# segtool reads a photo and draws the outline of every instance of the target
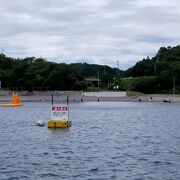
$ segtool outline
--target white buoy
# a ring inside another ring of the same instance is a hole
[[[45,123],[43,121],[37,121],[37,126],[43,126],[41,127],[45,126]]]

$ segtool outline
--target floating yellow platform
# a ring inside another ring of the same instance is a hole
[[[0,104],[0,107],[12,107],[21,106],[23,104],[20,103],[18,104]]]
[[[65,120],[49,120],[48,123],[48,128],[67,128],[71,126],[71,121]]]
[[[0,107],[12,107],[21,106],[22,104],[20,101],[20,99],[17,93],[12,93],[12,103],[6,104],[0,104]]]

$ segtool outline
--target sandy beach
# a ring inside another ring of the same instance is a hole
[[[131,96],[125,95],[127,96],[119,96],[113,97],[113,95],[104,97],[101,97],[98,93],[93,96],[84,96],[83,92],[81,91],[66,91],[58,92],[58,93],[54,91],[48,91],[44,92],[35,92],[31,93],[23,92],[18,92],[19,95],[22,102],[51,102],[52,100],[52,93],[53,95],[54,102],[66,102],[68,96],[69,98],[69,102],[75,102],[94,101],[115,101],[134,102],[180,102],[180,95],[160,94],[151,94],[145,95]],[[0,93],[0,102],[11,102],[11,93],[9,92],[4,92],[4,91]]]

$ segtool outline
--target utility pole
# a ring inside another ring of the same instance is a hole
[[[119,76],[119,59],[117,62],[118,74],[118,78]]]
[[[99,89],[100,84],[99,81],[99,69],[97,72],[98,84],[98,91]]]
[[[105,64],[104,67],[104,76],[106,74],[105,69]]]
[[[175,85],[176,87],[175,82],[175,76],[173,76],[173,94],[175,94]]]
[[[117,62],[117,67],[119,71],[119,59]]]

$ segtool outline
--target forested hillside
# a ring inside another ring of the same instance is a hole
[[[175,47],[161,47],[153,58],[148,57],[144,59],[139,61],[132,67],[125,71],[122,71],[116,68],[112,68],[108,66],[102,65],[82,63],[76,63],[70,64],[49,62],[45,59],[41,58],[29,57],[22,59],[16,59],[0,54],[0,80],[3,88],[13,89],[14,88],[19,88],[27,90],[33,90],[31,89],[39,87],[50,90],[117,90],[136,91],[146,93],[180,93],[180,45]],[[91,82],[87,81],[87,78],[93,78],[100,81],[98,85]]]
[[[123,89],[127,89],[131,90],[138,91],[146,93],[180,93],[180,46],[172,47],[168,46],[170,47],[161,47],[155,56],[150,59],[149,57],[138,62],[133,67],[129,69],[125,72],[127,78],[128,77],[132,77],[127,80],[123,81],[121,81],[121,88]]]
[[[68,65],[64,63],[57,63],[49,62],[41,58],[29,57],[22,59],[16,59],[8,57],[1,53],[0,58],[0,80],[3,88],[14,89],[12,88],[20,89],[31,90],[38,87],[44,88],[48,88],[50,90],[85,90],[94,85],[88,83],[85,79],[89,77],[93,77],[101,79],[101,86],[107,82],[110,81],[112,82],[114,77],[120,72],[117,68],[114,69],[107,66],[96,65],[92,65],[83,63],[72,64]]]

